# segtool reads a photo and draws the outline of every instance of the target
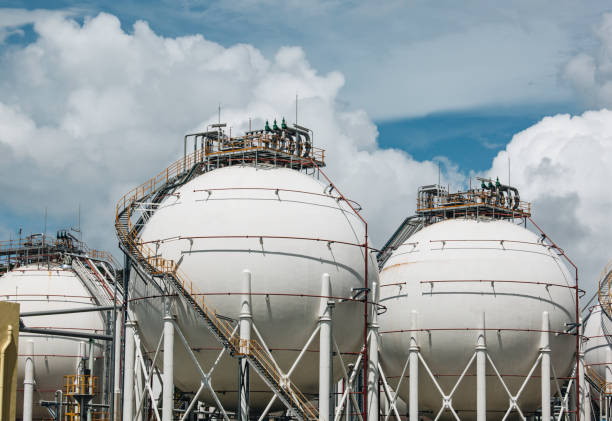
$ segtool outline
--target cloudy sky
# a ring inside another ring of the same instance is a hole
[[[43,231],[46,207],[49,230],[75,224],[80,205],[85,238],[95,247],[116,250],[112,222],[117,198],[180,157],[183,133],[202,127],[215,118],[220,103],[223,117],[237,131],[275,117],[293,118],[295,93],[300,96],[300,121],[315,130],[317,142],[328,150],[328,171],[348,195],[363,205],[376,245],[382,245],[403,218],[413,212],[417,186],[437,181],[439,164],[445,184],[467,185],[470,176],[485,174],[507,178],[509,157],[513,182],[533,204],[535,220],[580,264],[582,284],[591,290],[601,269],[612,256],[612,224],[607,220],[611,202],[612,156],[612,101],[612,5],[603,1],[512,1],[508,2],[464,1],[315,2],[254,0],[220,1],[55,1],[51,10],[46,1],[2,1],[0,11],[0,166],[1,170],[0,237],[14,237],[21,226],[26,233]]]

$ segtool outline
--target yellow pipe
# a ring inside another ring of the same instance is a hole
[[[5,394],[10,385],[5,388],[5,383],[8,379],[9,376],[5,376],[6,356],[6,352],[9,347],[13,341],[13,329],[12,325],[8,325],[8,336],[6,340],[2,345],[0,349],[0,419],[4,419],[4,412],[6,411],[5,404],[5,400],[8,404],[9,399],[5,399]]]

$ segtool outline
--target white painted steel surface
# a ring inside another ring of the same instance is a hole
[[[380,303],[388,307],[388,311],[379,316],[382,360],[387,376],[398,376],[408,356],[411,332],[389,333],[385,331],[411,330],[411,312],[416,310],[418,318],[417,340],[420,352],[444,390],[447,395],[476,349],[482,314],[486,317],[486,344],[488,353],[514,394],[538,357],[540,348],[542,312],[548,311],[551,330],[560,331],[567,329],[565,323],[574,322],[574,290],[566,287],[574,285],[574,281],[561,259],[553,250],[539,243],[539,235],[507,221],[483,221],[457,219],[443,221],[424,228],[409,239],[395,251],[381,272]],[[472,366],[453,396],[452,404],[462,419],[476,419],[476,367]],[[575,350],[574,336],[550,334],[551,362],[558,376],[567,376]],[[508,397],[487,362],[486,403],[488,419],[499,419],[508,407]],[[420,372],[418,394],[419,410],[436,414],[441,405],[441,398],[426,373]],[[529,412],[540,407],[540,378],[532,378],[518,401],[522,410]],[[562,286],[527,283],[490,282],[497,280],[550,283]],[[410,400],[405,381],[399,393],[404,400]],[[444,280],[482,280],[486,282],[435,282]],[[488,329],[533,329],[531,332]],[[390,382],[397,384],[397,377]]]
[[[95,300],[74,272],[69,269],[63,269],[59,264],[32,264],[15,269],[0,277],[0,299],[5,301],[20,302],[20,312],[28,312],[86,307],[95,305]],[[66,338],[26,333],[19,333],[19,349],[25,349],[26,341],[33,340],[34,352],[34,400],[33,419],[49,416],[46,409],[38,405],[39,400],[55,400],[54,391],[63,389],[64,383],[63,375],[75,374],[79,352],[79,343],[84,339],[74,338]],[[24,318],[25,326],[78,331],[89,333],[104,333],[103,317],[95,311],[75,314],[65,314],[29,317]],[[103,371],[102,344],[96,342],[95,358],[96,356],[95,374],[101,376]],[[26,356],[20,354],[18,365],[18,385],[23,385]],[[23,388],[18,386],[18,420],[22,417]],[[99,378],[100,388],[103,380]]]
[[[279,350],[272,351],[282,370],[287,372],[318,322],[322,273],[330,273],[332,296],[350,297],[352,288],[363,288],[364,248],[337,242],[362,244],[364,240],[364,225],[344,201],[339,200],[336,192],[328,193],[327,185],[312,176],[289,169],[246,166],[233,166],[215,170],[199,176],[179,188],[175,195],[166,197],[143,229],[141,237],[163,257],[180,262],[180,267],[203,293],[231,293],[236,295],[212,295],[206,297],[207,304],[222,315],[238,319],[240,308],[240,280],[243,269],[252,271],[252,294],[270,293],[252,296],[253,321],[270,348]],[[177,321],[204,368],[211,367],[220,346],[193,311],[177,301],[176,309]],[[334,311],[334,333],[341,351],[358,351],[361,341],[363,304],[346,301],[336,304]],[[156,343],[161,331],[161,299],[136,300],[131,303],[148,347]],[[237,401],[237,360],[226,355],[222,359],[211,382],[225,406],[235,408]],[[318,389],[317,354],[309,351],[290,379],[304,392],[316,394]],[[175,364],[175,385],[185,391],[197,391],[201,381],[190,363]],[[262,408],[272,395],[256,375],[251,375],[251,408]],[[161,294],[153,285],[145,285],[132,270],[131,298]],[[375,259],[370,255],[369,265],[370,281],[377,276]],[[332,240],[333,242],[286,238],[259,238],[260,235]],[[174,357],[187,362],[186,354],[176,347]],[[247,236],[252,238],[196,238],[204,236]],[[278,294],[310,294],[314,297],[273,295]],[[203,400],[211,401],[205,391]]]
[[[612,367],[612,360],[609,359],[608,353],[612,346],[612,321],[608,315],[603,311],[601,305],[598,304],[592,308],[591,313],[585,324],[584,330],[584,334],[586,341],[584,345],[584,359],[586,367],[602,380],[606,379],[606,371]]]

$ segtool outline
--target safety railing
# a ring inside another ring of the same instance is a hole
[[[585,369],[587,376],[588,376],[599,385],[600,389],[604,394],[608,395],[612,395],[612,383],[608,382],[594,370],[590,367],[586,366]]]
[[[119,267],[118,263],[112,254],[108,252],[89,248],[84,242],[71,240],[50,238],[44,235],[37,237],[29,237],[11,240],[0,241],[0,254],[12,253],[16,253],[22,250],[43,249],[41,248],[60,249],[64,248],[71,249],[75,249],[79,250],[88,256],[95,259],[105,261],[111,264],[115,268]]]
[[[252,151],[256,150],[267,151],[291,155],[298,159],[303,159],[314,160],[320,163],[324,163],[325,155],[325,150],[320,148],[313,147],[310,142],[302,141],[298,142],[290,138],[285,138],[281,135],[274,132],[265,132],[261,133],[251,134],[240,137],[215,139],[211,138],[206,139],[204,148],[206,156],[215,156],[221,154]]]
[[[503,209],[510,213],[531,215],[531,203],[523,201],[516,203],[510,203],[502,202],[503,196],[492,195],[490,192],[484,191],[469,192],[463,192],[444,194],[427,199],[417,198],[417,212],[436,211],[434,210],[484,206],[488,206]]]
[[[65,386],[64,392],[66,396],[85,395],[95,395],[97,391],[97,384],[98,378],[97,376],[83,375],[65,375],[64,378],[65,382],[64,386]]]
[[[598,294],[599,301],[603,309],[607,314],[608,316],[612,317],[612,300],[610,284],[612,283],[612,260],[605,267],[600,276]]]

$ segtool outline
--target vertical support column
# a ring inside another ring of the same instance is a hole
[[[89,339],[88,366],[87,368],[89,377],[94,375],[94,359],[95,343],[93,339]],[[92,379],[86,383],[87,385],[88,393],[93,394],[93,383]],[[92,421],[92,411],[91,407],[87,407],[87,421]],[[90,389],[89,385],[92,386]]]
[[[125,343],[124,370],[123,377],[124,381],[123,394],[123,415],[122,420],[127,421],[133,419],[134,397],[134,369],[135,343],[134,338],[135,324],[132,320],[125,323]]]
[[[478,331],[478,335],[476,348],[477,388],[477,421],[486,421],[486,354],[487,350],[486,346],[485,325],[485,313],[483,312],[481,316],[480,325],[480,330]]]
[[[320,315],[319,322],[320,327],[319,366],[319,421],[330,421],[331,417],[331,407],[330,402],[332,377],[331,372],[332,338],[332,304],[330,303],[331,289],[330,276],[326,273],[322,275],[321,283]]]
[[[584,346],[583,337],[584,331],[582,318],[580,316],[578,329],[579,333],[579,381],[580,405],[579,409],[581,421],[590,421],[590,412],[587,417],[587,411],[590,410],[590,398],[588,398],[588,385],[585,378]]]
[[[378,421],[379,415],[379,374],[378,370],[379,356],[378,333],[379,327],[377,321],[377,307],[379,292],[378,282],[372,282],[372,288],[373,292],[372,297],[372,301],[376,304],[372,306],[370,321],[370,339],[368,355],[369,355],[368,374],[368,389],[367,393],[368,397],[368,417],[367,421]]]
[[[608,394],[609,385],[612,385],[612,350],[610,346],[606,346],[606,354],[605,377],[605,384],[603,388],[603,404],[605,411],[606,421],[609,419],[610,413],[610,398]]]
[[[251,272],[245,269],[242,273],[241,290],[239,331],[240,337],[240,352],[242,355],[239,359],[239,391],[238,421],[249,421],[249,376],[248,355],[250,351],[251,327],[252,322],[251,303]]]
[[[162,421],[172,421],[174,405],[173,397],[174,389],[174,385],[173,381],[174,375],[173,357],[174,345],[174,329],[173,320],[171,312],[171,301],[168,297],[165,302],[164,328],[163,349],[163,378],[162,401]]]
[[[28,340],[25,345],[25,352],[26,356],[25,365],[24,387],[23,410],[23,421],[32,421],[33,401],[34,379],[34,344],[32,340]]]
[[[114,352],[113,356],[114,370],[113,380],[114,384],[113,412],[113,421],[120,421],[121,409],[120,405],[121,399],[121,340],[122,322],[121,311],[115,311],[115,326],[113,342]]]
[[[542,356],[541,363],[541,406],[542,420],[550,420],[551,412],[550,401],[551,403],[550,381],[551,375],[549,337],[549,315],[546,311],[542,313],[541,341],[540,352]]]
[[[414,309],[411,314],[411,327],[409,353],[409,421],[418,421],[418,386],[419,350],[417,338],[418,314]]]
[[[141,362],[139,357],[136,357],[135,362],[135,393],[134,398],[135,396],[135,402],[139,402],[143,398],[145,394],[143,391],[144,385],[144,379],[143,372],[141,366]],[[143,417],[144,411],[141,410],[137,417],[134,421],[143,421]]]

